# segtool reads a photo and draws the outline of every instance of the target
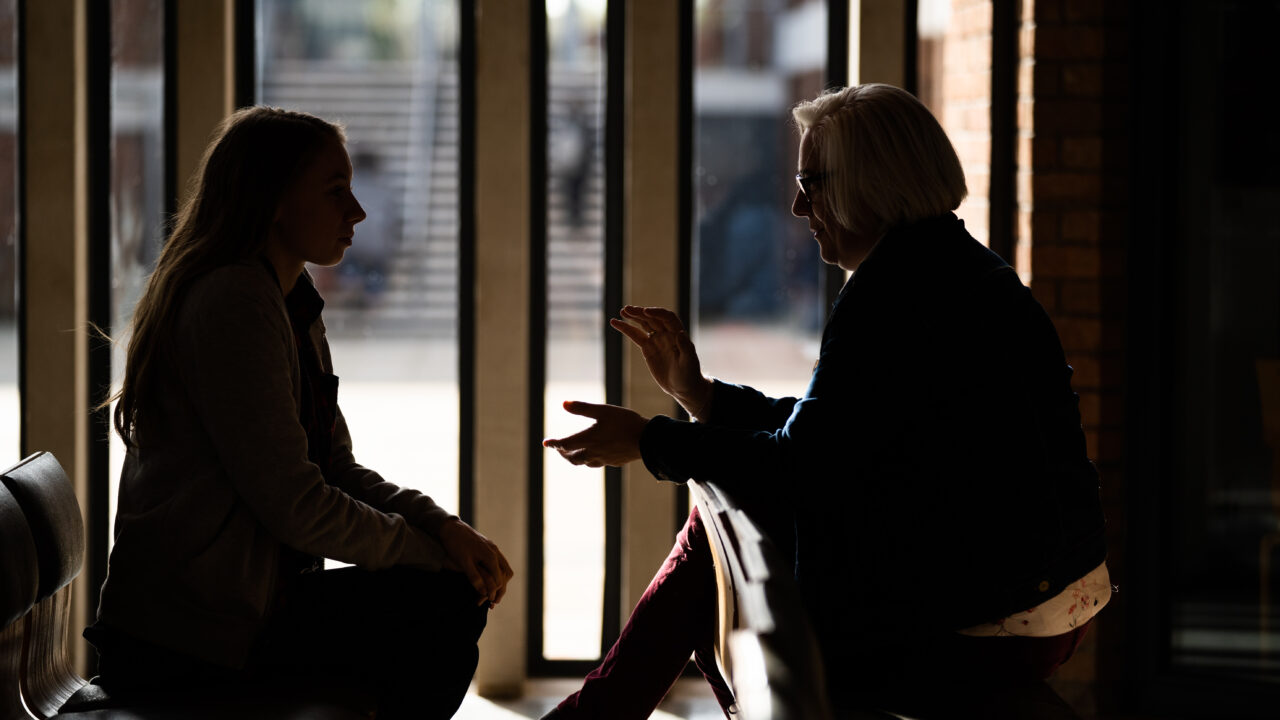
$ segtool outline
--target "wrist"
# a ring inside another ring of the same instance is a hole
[[[709,418],[714,391],[714,380],[703,376],[696,392],[677,399],[692,419],[704,422]]]
[[[456,529],[465,525],[458,516],[450,516],[441,523],[438,529],[437,534],[438,537],[443,537],[448,533]]]

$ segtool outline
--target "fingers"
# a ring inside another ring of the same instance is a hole
[[[585,465],[589,467],[601,467],[602,465],[597,459],[590,455],[586,447],[574,447],[570,444],[575,436],[571,436],[563,441],[544,441],[544,446],[554,449],[567,461],[574,465]],[[560,443],[562,444],[551,444],[551,442]]]
[[[597,404],[571,400],[563,402],[563,407],[567,412],[592,419],[599,420],[607,410],[608,405]]]
[[[609,322],[612,327],[621,332],[630,340],[638,346],[642,346],[650,337],[649,331],[636,324],[617,318],[611,318]]]
[[[622,308],[619,314],[624,322],[640,329],[648,336],[664,331],[679,334],[685,329],[677,314],[668,309],[660,307],[642,307],[627,305]],[[616,323],[615,328],[622,330]]]
[[[477,604],[483,604],[488,601],[489,591],[485,578],[481,574],[477,565],[472,559],[468,558],[461,565],[462,570],[469,582],[481,598]]]
[[[643,328],[648,332],[666,331],[677,333],[684,331],[685,329],[677,314],[669,309],[661,307],[641,307],[628,305],[621,309],[620,315],[624,318]]]
[[[510,579],[514,576],[514,572],[503,555],[495,546],[494,553],[499,564],[499,570],[501,574],[501,581],[495,595],[492,600],[493,604],[499,603],[504,596]]]
[[[490,591],[487,597],[491,607],[499,602],[505,594],[508,583],[514,573],[496,545],[488,541],[486,555],[482,565],[488,574],[489,586]]]
[[[566,453],[570,453],[580,451],[589,441],[589,437],[587,434],[592,428],[587,429],[563,438],[545,438],[542,443],[543,447],[556,450],[567,457]]]

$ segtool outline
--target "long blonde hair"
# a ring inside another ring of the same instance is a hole
[[[346,142],[343,128],[310,114],[261,106],[240,109],[221,122],[202,158],[143,293],[134,310],[122,387],[108,402],[116,402],[112,424],[128,447],[137,446],[139,421],[155,408],[156,368],[164,356],[182,296],[193,280],[210,270],[262,254],[282,196],[328,141]]]

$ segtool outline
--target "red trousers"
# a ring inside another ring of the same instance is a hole
[[[717,669],[713,645],[717,620],[716,579],[709,543],[695,506],[669,554],[637,604],[620,635],[599,666],[586,676],[582,688],[564,700],[548,718],[607,718],[644,720],[650,716],[682,673],[691,655],[728,716],[727,708],[733,703],[733,695]]]

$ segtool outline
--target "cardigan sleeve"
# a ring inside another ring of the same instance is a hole
[[[445,552],[434,538],[401,515],[384,512],[325,482],[319,467],[307,460],[307,434],[298,419],[294,394],[296,351],[278,288],[228,275],[193,287],[179,319],[175,359],[194,407],[231,486],[266,529],[280,541],[300,551],[372,569],[409,565],[435,570],[441,568]]]
[[[407,519],[412,525],[425,531],[433,537],[438,537],[440,528],[446,521],[457,518],[437,505],[430,497],[414,489],[402,487],[387,481],[377,472],[361,465],[354,456],[352,438],[339,403],[336,409],[335,427],[329,462],[328,482],[340,488],[355,498],[383,512],[397,514]],[[334,372],[331,353],[327,340],[323,321],[318,317],[310,331],[310,339],[318,349],[323,369],[330,374]]]
[[[395,513],[405,518],[416,527],[424,530],[434,537],[438,537],[440,527],[449,520],[457,517],[438,506],[432,498],[414,489],[402,487],[387,481],[378,473],[359,464],[353,455],[351,435],[339,407],[337,414],[333,448],[330,463],[330,483],[336,485],[353,497],[385,513]]]

